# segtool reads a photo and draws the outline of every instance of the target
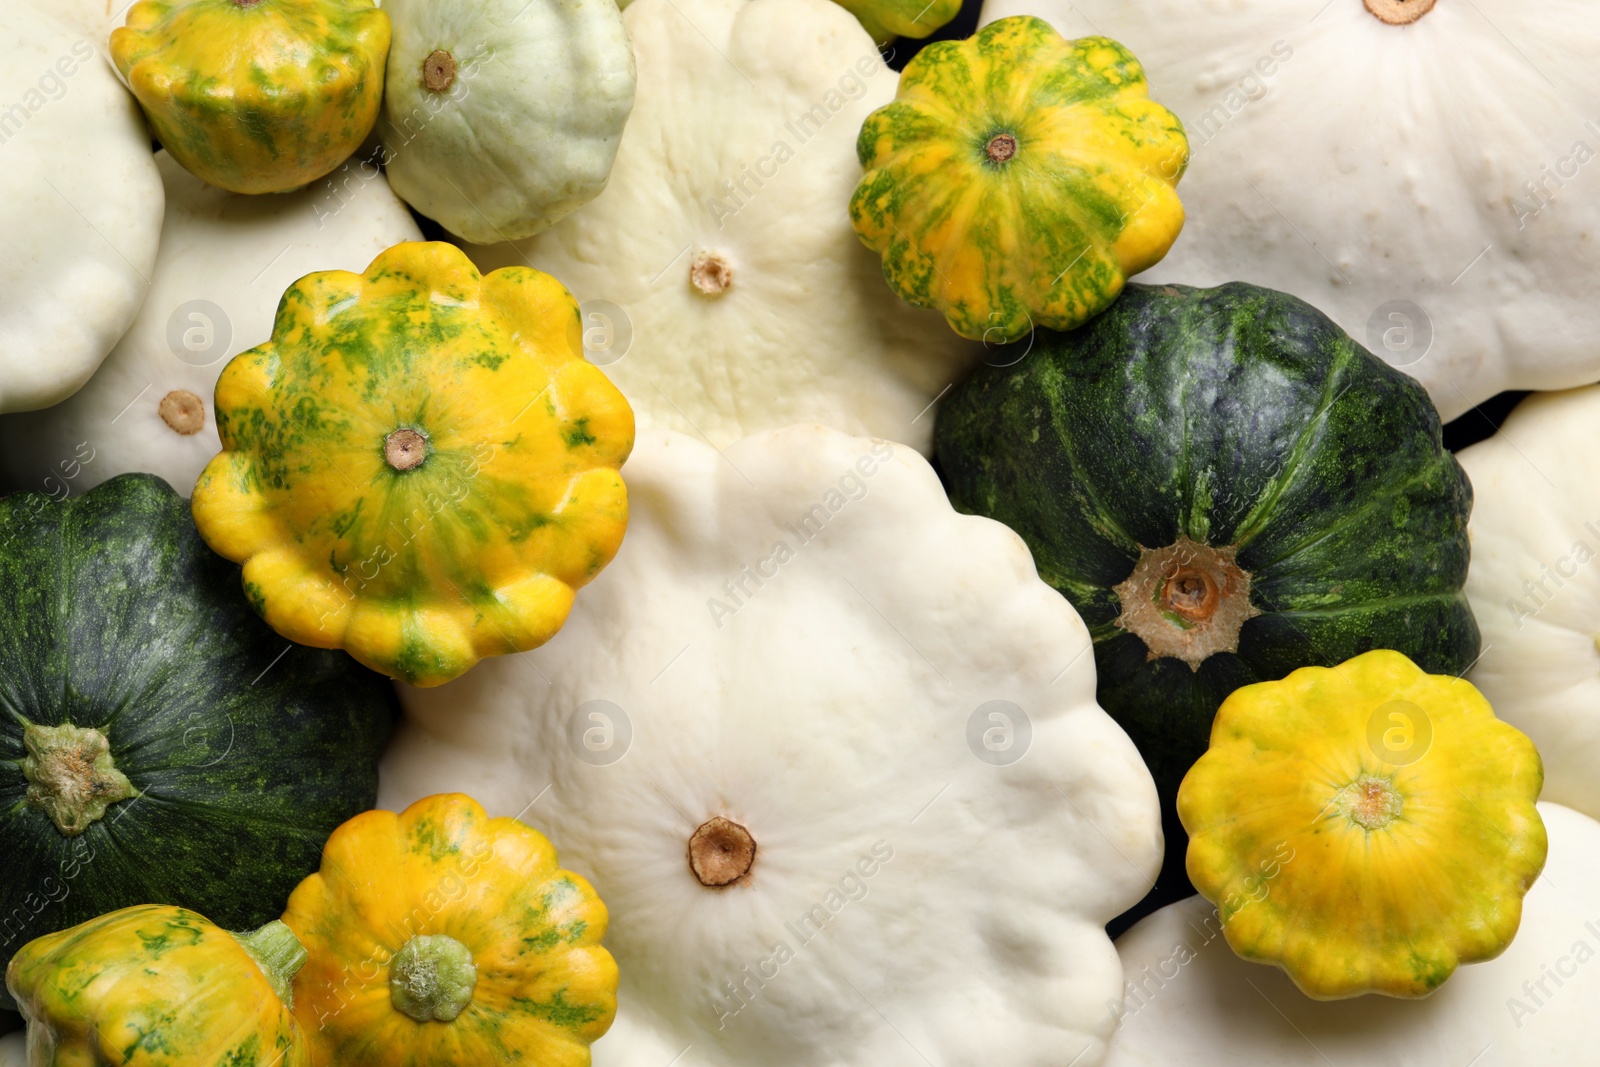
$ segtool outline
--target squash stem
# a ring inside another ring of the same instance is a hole
[[[1437,0],[1364,0],[1367,10],[1384,23],[1397,26],[1406,25],[1416,22],[1434,8]]]
[[[253,932],[232,934],[256,963],[286,1006],[292,1007],[292,979],[307,959],[308,953],[291,929],[280,920],[274,920]]]
[[[459,941],[446,935],[420,935],[411,938],[389,961],[389,977],[391,1001],[394,1008],[417,1022],[451,1022],[471,1003],[477,977],[477,969],[469,949]]]

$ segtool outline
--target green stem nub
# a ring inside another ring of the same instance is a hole
[[[48,727],[30,723],[23,729],[26,754],[21,767],[27,783],[26,804],[45,812],[63,836],[78,836],[104,815],[109,805],[137,794],[127,777],[114,766],[107,738],[100,730],[64,724]]]
[[[418,1022],[451,1022],[471,1002],[478,972],[469,950],[462,943],[446,935],[421,935],[411,938],[389,962],[389,980],[392,1005],[399,1011]]]
[[[233,935],[256,963],[286,1006],[292,1007],[292,979],[307,959],[308,953],[291,929],[281,921],[275,920],[250,933],[237,933]]]

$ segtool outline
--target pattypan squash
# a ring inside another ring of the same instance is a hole
[[[381,130],[387,176],[398,193],[417,210],[466,240],[482,243],[520,239],[542,231],[593,198],[605,187],[635,95],[634,56],[616,0],[474,0],[470,20],[454,5],[425,0],[385,0],[384,9],[394,23]]]
[[[126,24],[111,34],[111,53],[164,148],[187,169],[208,183],[239,193],[270,193],[295,189],[330,173],[359,148],[378,120],[390,35],[389,17],[372,0],[140,0],[129,9]]]
[[[1530,735],[1546,760],[1546,798],[1600,818],[1600,570],[1600,476],[1593,459],[1600,446],[1600,386],[1560,393],[1530,396],[1515,409],[1495,435],[1462,451],[1459,458],[1472,480],[1478,501],[1470,528],[1474,560],[1465,586],[1484,634],[1484,652],[1468,675],[1504,719]]]
[[[0,708],[0,968],[25,941],[130,905],[159,900],[197,910],[236,930],[276,918],[286,895],[315,863],[329,832],[376,799],[377,759],[395,719],[393,686],[341,653],[289,646],[258,618],[239,591],[239,569],[207,549],[195,529],[187,502],[153,475],[127,473],[71,500],[24,492],[0,500]]]
[[[1375,647],[1397,648],[1431,671],[1459,673],[1477,656],[1480,639],[1464,594],[1471,487],[1442,442],[1437,414],[1420,385],[1367,352],[1314,309],[1286,294],[1237,283],[1208,290],[1133,283],[1110,309],[1074,332],[1038,331],[1010,366],[984,365],[942,401],[937,424],[938,453],[954,505],[1007,523],[1030,543],[1042,576],[1081,611],[1094,636],[1100,701],[1138,743],[1163,795],[1169,858],[1158,892],[1168,902],[1191,892],[1183,877],[1184,834],[1172,806],[1181,777],[1206,748],[1216,707],[1231,690],[1312,664],[1332,665]]]
[[[165,905],[138,905],[107,914],[69,929],[30,941],[16,954],[7,971],[6,982],[26,1018],[29,1067],[163,1067],[210,1064],[234,1067],[311,1067],[310,1049],[290,1007],[289,982],[308,954],[285,924],[276,920],[250,934],[230,934],[195,912]]]
[[[881,47],[897,36],[924,38],[945,25],[961,11],[961,0],[858,0],[836,0],[847,10],[854,14],[864,28]]]
[[[623,974],[618,1022],[593,1049],[597,1065],[666,1064],[685,1049],[703,1067],[1001,1063],[1023,1067],[1099,1064],[1121,978],[1102,925],[1146,891],[1161,856],[1155,790],[1129,739],[1096,705],[1089,635],[1068,604],[1037,578],[1023,542],[999,523],[955,514],[929,465],[911,448],[806,425],[755,436],[719,452],[686,435],[645,433],[629,468],[638,513],[622,551],[545,649],[487,662],[450,686],[403,692],[409,719],[385,759],[380,800],[391,808],[439,790],[471,787],[493,814],[531,811],[606,900],[618,921],[607,939]]]
[[[1459,963],[1490,959],[1504,951],[1519,927],[1523,895],[1545,865],[1547,834],[1534,806],[1544,780],[1539,754],[1525,735],[1497,719],[1479,691],[1460,678],[1426,674],[1398,651],[1374,650],[1332,668],[1312,667],[1234,691],[1218,710],[1208,751],[1188,772],[1178,794],[1178,811],[1188,835],[1188,874],[1201,894],[1216,904],[1226,941],[1244,958],[1280,965],[1307,996],[1330,1000],[1372,992],[1404,997],[1427,996],[1452,975]]]
[[[330,837],[320,872],[307,878],[291,895],[283,921],[305,944],[309,959],[294,981],[294,1010],[312,1044],[311,1063],[321,1067],[450,1067],[463,1064],[587,1065],[589,1044],[606,1032],[616,1011],[617,965],[601,943],[607,927],[607,908],[580,876],[559,868],[554,848],[541,834],[513,818],[490,818],[476,801],[459,794],[421,799],[400,813],[372,810],[349,821]]]
[[[1045,19],[1065,35],[1106,34],[1128,45],[1154,75],[1156,95],[1183,120],[1197,162],[1185,182],[1186,236],[1144,280],[1209,285],[1241,279],[1282,289],[1310,302],[1383,358],[1421,379],[1447,422],[1505,389],[1559,389],[1600,380],[1600,315],[1599,196],[1594,194],[1594,160],[1600,156],[1600,86],[1590,58],[1600,53],[1600,7],[1585,0],[1227,0],[986,0],[981,22],[1027,13]]]
[[[0,261],[0,412],[32,410],[59,402],[83,385],[128,327],[147,292],[162,221],[162,186],[139,109],[105,61],[103,38],[87,36],[35,2],[9,2],[0,5],[0,137],[7,163],[0,173],[0,232],[5,234],[7,253]]]
[[[1202,897],[1190,897],[1143,920],[1118,941],[1127,988],[1106,1067],[1171,1067],[1174,1063],[1239,1067],[1280,1067],[1302,1064],[1378,1067],[1519,1067],[1588,1063],[1600,1038],[1600,1019],[1593,1007],[1600,994],[1600,925],[1595,913],[1594,886],[1600,882],[1600,823],[1560,805],[1540,803],[1537,808],[1549,835],[1549,865],[1526,895],[1521,930],[1498,958],[1466,968],[1421,1002],[1373,996],[1325,1002],[1302,996],[1287,975],[1240,959],[1228,946],[1216,910]],[[1283,863],[1263,869],[1256,897],[1274,895],[1276,877],[1302,860],[1286,853]]]
[[[334,270],[308,275],[283,294],[271,340],[238,356],[223,371],[216,389],[216,424],[224,449],[207,465],[193,494],[195,520],[210,546],[244,566],[243,581],[253,604],[280,634],[307,645],[343,648],[363,664],[416,685],[436,685],[472,667],[481,657],[534,648],[561,627],[579,587],[593,578],[617,551],[627,520],[627,494],[618,470],[633,444],[633,415],[619,392],[582,356],[577,306],[559,282],[540,271],[518,266],[482,276],[459,250],[445,243],[400,243],[378,256],[362,274]]]
[[[215,383],[229,357],[270,334],[279,295],[296,279],[315,269],[359,269],[394,243],[421,238],[414,221],[375,168],[349,163],[327,180],[295,193],[247,197],[204,184],[162,151],[155,156],[166,191],[166,211],[149,294],[130,327],[86,385],[67,400],[45,411],[0,417],[0,464],[12,484],[57,495],[85,491],[116,475],[134,470],[156,474],[187,495],[207,462],[219,451],[212,400]]]
[[[1066,41],[1043,19],[1019,17],[994,22],[970,40],[937,42],[918,53],[903,71],[895,101],[869,115],[858,140],[858,156],[865,171],[849,205],[853,223],[864,244],[882,254],[884,277],[901,297],[919,307],[937,308],[961,336],[998,343],[1015,340],[1039,325],[1060,331],[1076,327],[1114,301],[1126,279],[1156,263],[1169,250],[1184,222],[1175,188],[1189,161],[1183,126],[1171,112],[1148,98],[1144,71],[1127,48],[1102,36]]]
[[[850,14],[828,0],[636,0],[623,14],[638,61],[638,97],[605,192],[537,238],[468,250],[482,269],[529,262],[557,276],[583,302],[585,347],[628,397],[645,427],[673,428],[721,447],[749,433],[810,421],[928,448],[934,399],[977,359],[978,348],[955,338],[934,313],[909,307],[883,285],[878,260],[855,238],[846,209],[859,172],[853,149],[863,119],[894,96],[897,77]]]
[[[25,1034],[20,1030],[0,1037],[0,1067],[28,1067],[25,1039]]]

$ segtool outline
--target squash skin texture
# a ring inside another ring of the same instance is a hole
[[[1063,331],[1078,326],[1113,301],[1128,277],[1160,261],[1177,237],[1185,217],[1175,189],[1188,164],[1189,150],[1181,121],[1150,98],[1143,68],[1126,48],[1104,36],[1065,40],[1044,20],[1021,16],[993,23],[969,40],[938,42],[919,52],[903,72],[895,101],[873,113],[862,127],[856,151],[865,172],[849,205],[853,224],[865,245],[882,254],[884,278],[901,297],[917,307],[937,308],[962,337],[999,343],[1025,336],[1035,325]],[[1004,158],[996,159],[995,137],[1008,137]]]
[[[1597,488],[1594,457],[1600,445],[1600,386],[1532,395],[1519,404],[1493,436],[1459,453],[1480,500],[1472,520],[1473,562],[1466,588],[1484,632],[1485,651],[1467,675],[1506,720],[1527,733],[1542,751],[1547,775],[1545,798],[1597,818],[1600,813],[1600,653],[1600,570],[1593,561],[1600,546],[1600,514],[1594,510]]]
[[[306,645],[343,648],[363,664],[415,685],[435,685],[461,674],[483,657],[535,648],[561,628],[576,592],[616,555],[627,521],[627,492],[618,471],[634,441],[632,409],[600,371],[583,359],[576,304],[557,280],[530,268],[507,268],[482,277],[460,251],[443,243],[404,243],[379,254],[364,275],[338,271],[307,275],[284,293],[271,341],[234,358],[217,382],[217,427],[225,450],[209,463],[193,493],[195,521],[214,550],[244,564],[243,580],[252,602],[279,634]],[[427,441],[422,465],[400,470],[385,455],[386,440],[400,430],[419,432]]]
[[[945,399],[936,430],[939,459],[955,507],[1004,521],[1028,541],[1041,575],[1073,603],[1094,634],[1099,701],[1138,743],[1163,795],[1169,861],[1162,881],[1181,880],[1184,835],[1172,806],[1181,777],[1207,748],[1214,713],[1227,694],[1243,685],[1282,677],[1302,665],[1334,665],[1376,647],[1395,648],[1432,673],[1461,673],[1478,654],[1479,633],[1465,596],[1471,485],[1442,445],[1439,418],[1419,384],[1369,354],[1313,308],[1286,294],[1238,283],[1210,289],[1132,284],[1109,310],[1072,334],[1036,333],[1028,356],[1008,367],[983,366]],[[1174,544],[1180,535],[1211,546],[1238,546],[1237,563],[1251,575],[1250,599],[1259,614],[1242,622],[1236,651],[1217,652],[1194,669],[1177,658],[1148,659],[1145,642],[1116,624],[1123,607],[1113,589],[1130,575],[1142,551]]]
[[[1187,872],[1203,896],[1217,903],[1228,943],[1244,958],[1281,965],[1304,993],[1318,999],[1335,999],[1373,992],[1402,997],[1427,997],[1461,964],[1494,958],[1511,942],[1520,922],[1523,896],[1543,869],[1549,843],[1535,804],[1544,780],[1540,755],[1526,736],[1500,720],[1474,687],[1460,678],[1426,674],[1402,654],[1380,648],[1333,668],[1305,667],[1280,680],[1236,689],[1217,712],[1210,749],[1187,774],[1178,794],[1178,812],[1189,835]],[[1357,781],[1387,793],[1382,812],[1342,810],[1341,793]],[[1373,724],[1409,732],[1403,749],[1372,743]]]
[[[356,150],[378,121],[390,35],[389,17],[370,0],[142,0],[130,9],[126,25],[112,32],[111,52],[162,145],[190,171],[211,184],[239,193],[268,193],[292,190],[330,173]]]
[[[75,927],[34,940],[20,950],[7,970],[7,982],[28,1021],[29,1067],[168,1067],[173,1064],[226,1064],[230,1067],[311,1067],[310,1050],[300,1025],[262,969],[234,936],[193,911],[162,905],[138,905],[104,915]]]
[[[961,10],[960,0],[840,0],[840,6],[853,13],[880,48],[899,36],[916,39],[925,38],[955,17]]]
[[[79,497],[56,501],[41,494],[15,494],[0,502],[0,581],[8,608],[0,617],[0,688],[8,712],[0,718],[0,849],[9,876],[0,881],[0,915],[9,944],[0,941],[0,966],[25,941],[131,905],[161,899],[207,915],[230,929],[251,929],[278,916],[285,896],[315,864],[327,835],[345,819],[373,805],[378,761],[397,711],[391,683],[338,653],[289,646],[261,621],[238,593],[239,569],[210,551],[195,530],[186,502],[155,476],[127,473]],[[28,804],[23,760],[27,720],[44,727],[70,723],[104,732],[112,761],[139,795],[116,802],[77,836],[65,837],[42,810]]]
[[[0,412],[40,410],[64,400],[86,382],[134,318],[146,296],[161,229],[163,202],[161,180],[150,152],[150,136],[138,108],[105,59],[104,36],[74,33],[51,4],[7,4],[0,12],[0,97],[5,100],[5,171],[0,177],[0,228],[11,251],[0,264],[0,354]],[[72,453],[49,458],[52,469]],[[29,118],[42,107],[41,122]]]
[[[596,1067],[665,1066],[691,1042],[698,1067],[881,1067],[928,1062],[937,1067],[1098,1065],[1122,980],[1103,925],[1145,893],[1161,856],[1155,788],[1129,739],[1095,704],[1089,636],[1067,603],[1039,579],[1023,543],[1001,524],[954,513],[930,465],[911,448],[809,425],[753,436],[721,452],[685,434],[645,432],[628,469],[637,518],[615,563],[584,593],[562,633],[540,650],[493,660],[443,688],[402,690],[408,716],[383,765],[380,804],[395,808],[442,789],[470,789],[494,815],[534,811],[568,863],[593,881],[617,920],[606,940],[623,973],[617,1022],[593,1048]],[[710,889],[692,866],[692,837],[716,815],[745,828],[757,845],[747,879]],[[1008,723],[988,702],[1010,702]]]
[[[320,873],[308,877],[291,895],[283,919],[307,947],[309,958],[294,980],[294,1011],[311,1040],[311,1063],[321,1067],[380,1067],[391,1064],[527,1063],[560,1067],[585,1067],[590,1061],[588,1045],[607,1031],[616,1010],[617,966],[601,943],[608,921],[607,909],[586,880],[558,866],[555,850],[544,836],[514,818],[491,818],[470,796],[447,794],[420,799],[400,814],[375,810],[353,818],[330,837]],[[478,974],[469,1004],[449,1022],[417,1022],[393,1004],[388,965],[413,937],[449,936],[471,952]]]

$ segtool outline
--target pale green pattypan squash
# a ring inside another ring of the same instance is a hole
[[[585,347],[630,400],[643,428],[671,428],[723,446],[747,434],[807,421],[929,448],[935,398],[961,377],[983,349],[952,334],[938,314],[906,306],[883,282],[880,258],[862,246],[851,226],[848,205],[861,173],[854,146],[867,115],[894,98],[898,78],[850,13],[827,0],[636,0],[623,15],[637,55],[639,94],[605,192],[550,230],[524,242],[468,250],[483,270],[530,263],[562,280],[583,305]]]
[[[1170,254],[1141,280],[1207,286],[1242,280],[1287,291],[1320,309],[1369,349],[1422,380],[1446,422],[1505,389],[1560,389],[1599,380],[1600,286],[1600,85],[1592,58],[1600,53],[1600,5],[1583,0],[1067,0],[986,0],[981,22],[1022,14],[1043,17],[1065,36],[1107,35],[1130,47],[1150,73],[1152,95],[1177,114],[1188,133],[1193,162],[1182,187],[1187,226]]]
[[[146,294],[155,258],[163,211],[163,193],[147,130],[137,104],[110,69],[104,36],[92,35],[35,0],[0,4],[0,149],[7,163],[0,175],[0,227],[8,251],[0,262],[0,412],[40,409],[68,397],[88,379],[132,320]]]
[[[137,470],[156,474],[187,496],[205,465],[219,449],[212,390],[229,357],[269,337],[280,295],[295,280],[318,269],[360,269],[385,247],[421,237],[415,223],[374,165],[353,160],[324,181],[294,193],[249,196],[231,193],[200,181],[162,151],[156,158],[165,187],[167,208],[149,294],[134,321],[90,381],[70,399],[44,411],[0,417],[0,466],[13,486],[60,495],[87,490],[118,474]]]
[[[605,187],[634,98],[635,74],[633,52],[615,0],[474,0],[469,9],[427,0],[385,0],[393,29],[380,131],[388,177],[402,199],[461,238],[482,243],[520,239],[539,233],[596,196]]]
[[[1600,923],[1593,889],[1600,876],[1600,824],[1563,806],[1543,802],[1537,807],[1549,833],[1549,861],[1525,899],[1521,927],[1510,947],[1495,959],[1465,967],[1434,993],[1420,1002],[1373,995],[1334,1001],[1312,1000],[1299,991],[1287,974],[1240,958],[1229,947],[1214,907],[1198,896],[1169,906],[1142,921],[1118,941],[1127,986],[1106,1067],[1172,1067],[1176,1064],[1281,1067],[1304,1065],[1379,1067],[1522,1067],[1591,1063],[1600,1028],[1594,1005],[1600,997]],[[1270,898],[1284,876],[1307,858],[1288,846],[1275,855],[1264,855],[1252,885],[1240,892],[1235,908],[1249,908]]]
[[[598,1067],[665,1066],[681,1053],[699,1067],[877,1067],[888,1064],[1099,1065],[1122,978],[1102,927],[1149,887],[1162,852],[1154,786],[1127,737],[1096,704],[1089,634],[1065,600],[1038,579],[1024,544],[1002,524],[953,512],[930,466],[909,448],[810,426],[753,436],[720,453],[684,434],[645,433],[627,466],[634,517],[620,553],[577,603],[564,629],[541,650],[486,661],[454,684],[401,691],[409,717],[381,770],[381,804],[393,808],[438,791],[470,787],[490,812],[535,820],[606,901],[614,919],[607,940],[622,974],[617,1023],[593,1048]]]

